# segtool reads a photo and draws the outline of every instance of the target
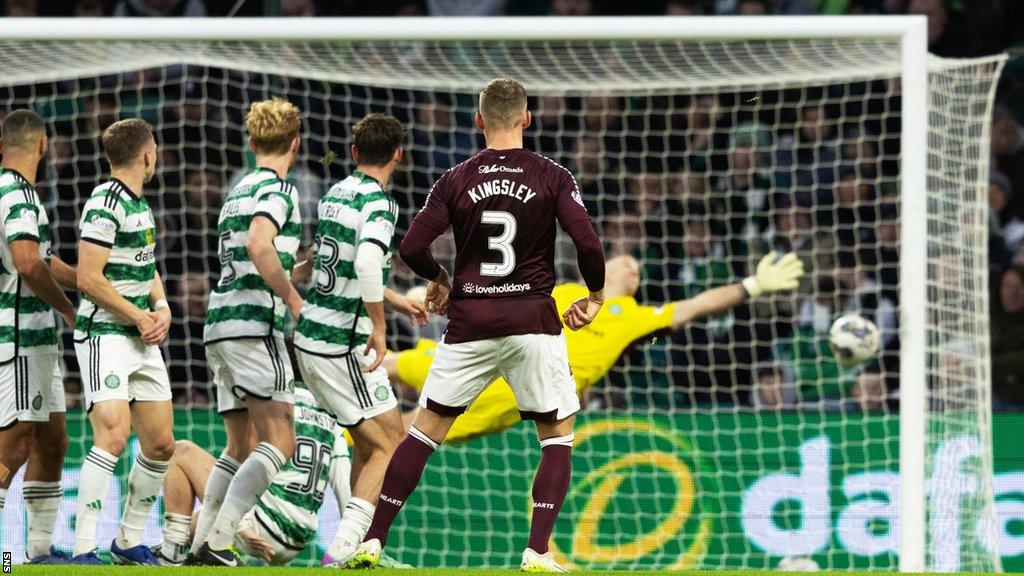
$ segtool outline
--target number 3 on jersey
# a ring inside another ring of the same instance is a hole
[[[332,238],[319,235],[315,239],[315,251],[317,259],[317,267],[316,290],[322,294],[332,294],[337,284],[337,275],[336,266],[340,259],[340,248],[336,240]]]
[[[494,263],[480,263],[480,276],[503,277],[509,275],[516,267],[516,254],[512,245],[517,233],[517,221],[511,213],[503,211],[483,211],[481,215],[481,224],[497,224],[502,226],[502,231],[499,235],[488,237],[488,248],[501,254],[502,258],[500,262]]]

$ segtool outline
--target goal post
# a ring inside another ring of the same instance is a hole
[[[905,572],[922,572],[926,570],[926,517],[927,513],[926,476],[927,365],[926,354],[926,313],[923,305],[927,297],[926,282],[906,282],[907,278],[927,278],[927,230],[926,226],[927,200],[926,186],[928,117],[927,96],[927,19],[919,18],[909,22],[901,35],[903,108],[900,155],[901,241],[900,265],[901,269],[900,345],[900,511],[901,535],[899,570]],[[911,302],[921,302],[922,306],[906,306]]]
[[[504,74],[523,82],[537,110],[528,142],[573,170],[608,247],[639,257],[644,276],[638,300],[655,305],[743,277],[764,251],[794,250],[804,259],[810,275],[797,294],[774,297],[664,339],[646,338],[590,390],[592,407],[581,415],[574,484],[556,531],[555,548],[567,564],[585,568],[766,568],[787,556],[807,556],[828,568],[999,570],[994,500],[988,345],[987,247],[988,125],[1003,57],[958,61],[929,56],[925,17],[714,17],[243,19],[0,19],[0,109],[33,106],[61,130],[56,165],[43,181],[63,252],[73,255],[72,237],[80,205],[105,168],[95,138],[108,119],[140,114],[156,125],[167,164],[153,186],[163,231],[159,241],[178,320],[165,354],[177,375],[178,433],[212,450],[224,441],[209,399],[201,348],[200,287],[216,274],[216,249],[204,227],[217,215],[219,191],[249,165],[241,117],[251,101],[279,94],[294,100],[304,112],[303,143],[296,175],[307,215],[328,183],[345,174],[348,127],[362,115],[375,110],[399,115],[410,130],[410,163],[397,173],[394,189],[406,224],[437,174],[472,153],[480,143],[469,124],[475,92],[489,79]],[[395,543],[401,559],[423,565],[498,566],[507,564],[520,540],[535,446],[528,427],[518,427],[441,450],[396,527]],[[845,370],[821,352],[823,323],[841,311],[861,313],[870,307],[886,343],[881,359],[864,370]],[[768,489],[811,480],[826,484],[814,497],[766,495]],[[892,400],[865,403],[867,375],[898,391],[898,418]],[[72,411],[71,477],[80,461],[85,416]],[[413,348],[420,333],[391,319],[393,349]],[[576,280],[573,257],[562,241],[556,262],[561,280]],[[4,521],[5,547],[22,522]],[[440,526],[438,535],[424,536],[415,523]],[[336,512],[325,512],[325,532],[336,523]],[[17,512],[9,496],[5,519]]]

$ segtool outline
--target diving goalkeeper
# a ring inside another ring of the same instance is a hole
[[[692,298],[656,307],[639,304],[633,297],[640,283],[640,265],[636,259],[627,255],[616,256],[606,263],[605,306],[591,324],[577,331],[565,330],[570,365],[579,393],[602,379],[631,344],[653,334],[677,330],[692,320],[726,311],[748,299],[775,292],[794,290],[804,273],[802,262],[792,252],[778,259],[776,253],[769,253],[758,263],[755,274],[737,283],[705,291]],[[446,438],[446,442],[456,443],[507,429],[520,420],[514,395],[504,379],[499,378],[483,391],[470,408],[457,419]],[[419,391],[425,382],[437,342],[422,338],[415,348],[387,356],[383,362],[393,382],[399,382]],[[589,293],[586,287],[573,283],[565,283],[555,287],[552,293],[557,309],[562,310]]]

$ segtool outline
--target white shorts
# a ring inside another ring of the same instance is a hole
[[[525,334],[454,344],[439,343],[419,400],[420,406],[442,415],[454,416],[463,413],[483,390],[500,376],[508,382],[515,396],[520,415],[525,420],[552,421],[561,420],[579,411],[580,405],[575,383],[570,370],[564,335]]]
[[[305,385],[313,393],[319,407],[332,415],[342,426],[349,427],[355,426],[367,419],[371,419],[396,407],[398,403],[385,369],[382,365],[372,372],[366,373],[361,370],[371,363],[371,357],[364,356],[361,349],[339,357],[327,357],[296,350],[298,365]]]
[[[276,566],[287,565],[303,551],[286,546],[279,541],[275,535],[271,534],[261,522],[255,518],[255,507],[240,520],[236,533],[235,544],[239,551],[253,558],[258,558],[242,537],[236,534],[242,531],[250,531],[270,545],[273,549],[273,555],[269,564]]]
[[[19,356],[0,366],[0,430],[11,427],[17,422],[48,422],[51,413],[64,413],[66,409],[62,371],[58,352]]]
[[[140,401],[147,402],[170,401],[172,397],[167,369],[159,347],[146,345],[138,336],[102,335],[88,338],[75,344],[76,357],[79,363],[87,410],[97,403],[111,400]]]
[[[218,398],[218,412],[222,414],[247,409],[245,400],[248,395],[258,399],[294,403],[294,373],[282,336],[273,337],[224,340],[206,345],[207,361],[212,371]]]

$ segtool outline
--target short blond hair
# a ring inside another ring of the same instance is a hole
[[[509,78],[497,78],[487,83],[479,94],[479,111],[484,120],[486,125],[497,128],[508,128],[513,127],[521,123],[527,108],[527,100],[525,88],[518,82]]]
[[[147,145],[154,140],[152,126],[145,121],[137,118],[131,118],[118,121],[110,125],[102,134],[102,144],[109,163],[112,168],[120,168],[130,166],[137,161]]]
[[[279,155],[287,153],[293,140],[298,137],[301,122],[299,109],[293,103],[281,98],[272,99],[253,103],[246,117],[246,128],[251,139],[254,152],[258,154]]]

